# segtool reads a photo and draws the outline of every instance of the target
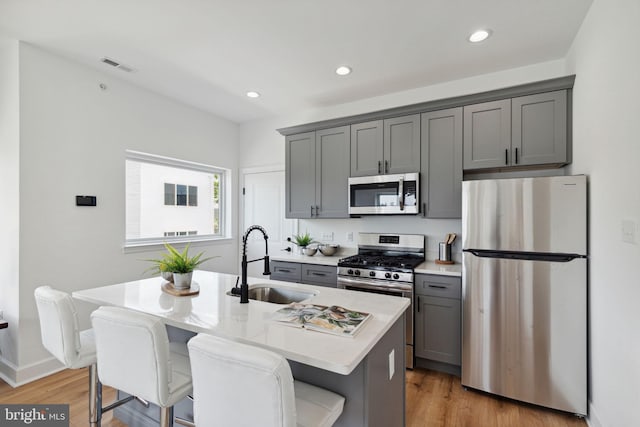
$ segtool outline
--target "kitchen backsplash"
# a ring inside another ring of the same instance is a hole
[[[299,220],[298,229],[299,233],[309,232],[316,241],[339,244],[343,250],[355,251],[357,247],[357,237],[359,232],[396,233],[403,234],[422,234],[426,236],[426,260],[434,260],[438,258],[438,243],[444,240],[447,233],[454,233],[458,236],[452,247],[452,253],[453,261],[461,262],[461,219],[424,219],[420,217],[397,216],[364,216],[360,218],[338,219],[319,219]],[[351,235],[353,240],[348,240]]]

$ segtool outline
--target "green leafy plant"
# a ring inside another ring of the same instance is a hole
[[[300,235],[294,235],[293,239],[295,244],[301,247],[304,247],[309,245],[310,244],[315,242],[308,232],[304,233],[306,234]]]
[[[187,244],[182,252],[179,251],[171,245],[167,243],[163,244],[168,252],[161,254],[161,258],[154,259],[145,260],[154,263],[154,266],[149,269],[157,273],[168,272],[181,274],[190,273],[202,263],[215,257],[202,258],[204,251],[192,257],[188,256],[189,244]]]

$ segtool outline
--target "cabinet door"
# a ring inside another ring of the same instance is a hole
[[[381,120],[351,125],[351,139],[350,143],[351,149],[351,161],[350,176],[368,176],[382,174],[383,162],[383,122]]]
[[[511,99],[503,100],[471,105],[464,107],[463,166],[464,170],[502,167],[511,165]]]
[[[456,108],[422,114],[421,123],[421,185],[422,215],[429,218],[461,218],[462,151],[462,107]]]
[[[348,179],[350,171],[350,126],[345,126],[337,128],[316,131],[316,177],[315,181],[316,207],[314,215],[321,218],[348,218]]]
[[[285,177],[286,181],[286,195],[285,193],[286,205],[285,214],[287,218],[310,218],[315,207],[315,169],[316,165],[315,160],[315,131],[301,134],[288,136],[285,141],[286,159]]]
[[[460,300],[456,299],[425,296],[417,295],[416,300],[416,327],[415,350],[416,356],[431,360],[457,365],[461,364],[461,335],[460,330],[461,320],[460,315],[461,311]]]
[[[406,116],[389,119],[384,120],[384,157],[383,172],[391,174],[400,173],[419,172],[420,168],[420,114]]]
[[[567,163],[567,94],[565,90],[532,95],[512,99],[512,151],[513,149],[512,164],[517,165],[562,164]]]

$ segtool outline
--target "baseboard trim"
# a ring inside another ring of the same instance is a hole
[[[0,358],[0,378],[12,387],[15,388],[45,377],[65,369],[65,367],[56,359],[52,357],[44,360],[20,367],[16,366],[11,362],[3,358]]]
[[[601,423],[596,414],[593,404],[589,401],[589,412],[588,417],[585,418],[586,422],[589,427],[603,427],[602,423]]]

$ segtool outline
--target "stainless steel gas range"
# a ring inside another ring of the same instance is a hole
[[[337,283],[339,288],[404,297],[411,299],[411,304],[406,314],[406,362],[408,368],[413,368],[414,356],[413,346],[414,342],[413,311],[414,268],[425,260],[425,235],[360,233],[358,237],[358,254],[342,259],[338,262]]]

